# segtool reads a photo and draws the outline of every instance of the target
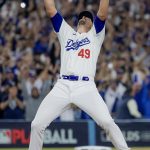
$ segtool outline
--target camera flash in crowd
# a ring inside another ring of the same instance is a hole
[[[26,3],[22,2],[21,1],[20,7],[22,8],[26,8]]]

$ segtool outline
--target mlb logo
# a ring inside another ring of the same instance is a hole
[[[0,129],[0,144],[11,144],[11,130],[9,129]]]

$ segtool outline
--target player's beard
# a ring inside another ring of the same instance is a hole
[[[83,29],[84,27],[85,32],[87,32],[91,29],[91,25],[89,28],[88,23],[85,19],[80,19],[78,23],[78,28],[82,27],[81,28]]]
[[[77,24],[81,25],[85,25],[86,23],[87,22],[83,19],[79,20],[79,23]]]

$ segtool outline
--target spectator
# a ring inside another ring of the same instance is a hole
[[[144,82],[143,87],[142,98],[141,99],[143,106],[143,112],[144,110],[143,115],[144,118],[149,118],[150,120],[150,77],[147,77],[147,81]]]
[[[132,88],[134,89],[132,89],[134,92],[134,99],[135,99],[138,106],[138,109],[143,116],[144,113],[144,109],[142,101],[142,96],[143,90],[142,85],[141,85],[137,83],[135,83]]]
[[[10,85],[10,87],[8,89],[8,95],[4,94],[2,100],[0,107],[2,111],[3,109],[3,118],[6,119],[24,119],[24,110],[25,106],[23,100],[19,94],[18,87],[14,85]]]
[[[1,108],[2,96],[2,92],[0,92],[0,119],[3,119],[3,110]]]
[[[47,87],[43,87],[41,92],[35,87],[32,88],[31,95],[28,94],[25,90],[26,90],[24,86],[23,89],[23,94],[27,96],[24,96],[25,100],[25,107],[26,105],[25,112],[25,119],[28,121],[32,121],[34,118],[38,108],[43,99],[47,94],[49,90],[49,88]],[[46,86],[48,85],[44,85],[42,86]]]
[[[112,113],[114,113],[116,108],[115,107],[116,105],[114,104],[116,104],[118,99],[116,98],[118,98],[117,87],[117,82],[116,81],[112,81],[110,84],[110,85],[106,91],[104,98],[105,101],[108,108],[112,115]]]
[[[104,97],[104,99],[109,110],[113,116],[116,115],[116,110],[118,101],[121,101],[119,100],[123,98],[122,97],[124,94],[126,90],[126,86],[124,85],[120,82],[119,83],[115,80],[111,81],[111,82],[106,91]]]
[[[28,92],[26,84],[26,80],[24,79],[22,79],[21,87],[23,96],[25,100],[25,107],[26,105],[25,112],[25,119],[28,121],[32,121],[34,118],[38,108],[40,104],[44,98],[48,93],[50,91],[51,85],[51,80],[47,78],[47,69],[43,71],[39,79],[38,78],[39,83],[43,83],[42,84],[41,88],[38,88],[37,84],[33,85],[31,88],[31,93]]]
[[[117,105],[117,110],[115,118],[118,119],[134,119],[138,118],[138,119],[142,117],[142,114],[139,112],[138,107],[138,106],[135,99],[134,98],[134,94],[135,96],[134,90],[133,90],[129,88],[125,93],[122,98]]]

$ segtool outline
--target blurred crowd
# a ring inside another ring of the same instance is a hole
[[[60,46],[56,35],[53,30],[50,18],[47,17],[42,0],[38,0],[26,1],[26,5],[20,5],[20,1],[11,0],[6,2],[0,9],[0,119],[23,119],[31,121],[33,118],[42,100],[51,89],[59,76],[60,62]],[[125,119],[150,118],[150,29],[150,0],[144,0],[140,1],[134,0],[111,0],[110,3],[108,18],[106,24],[106,34],[102,49],[98,59],[96,75],[95,81],[100,94],[106,103],[111,114],[116,119]],[[96,14],[99,4],[99,0],[55,0],[57,8],[65,19],[72,27],[76,29],[77,21],[77,16],[79,12],[87,9]],[[73,108],[67,111],[57,119],[71,121],[81,119],[90,119],[89,116],[77,108],[73,106]]]

